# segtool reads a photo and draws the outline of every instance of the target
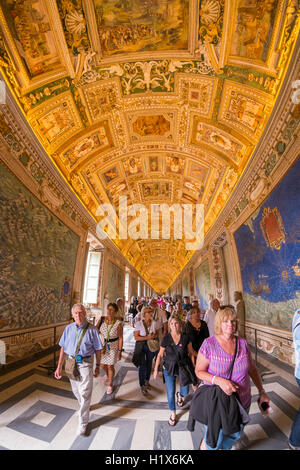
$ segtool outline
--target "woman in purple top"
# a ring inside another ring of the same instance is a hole
[[[246,340],[235,336],[237,329],[237,314],[233,306],[221,306],[215,316],[214,329],[214,336],[205,339],[198,353],[195,371],[198,378],[203,380],[204,384],[211,384],[218,385],[228,396],[237,391],[241,404],[249,412],[251,401],[251,392],[250,377],[258,389],[259,397],[259,404],[270,401],[263,388],[258,371],[252,359],[251,352]],[[210,448],[206,442],[206,432],[200,448],[203,450],[230,449],[233,445],[241,436],[241,431],[230,436],[224,436],[221,429],[216,448]],[[236,342],[237,340],[237,352],[232,371],[231,380],[230,377],[231,367],[233,362]]]

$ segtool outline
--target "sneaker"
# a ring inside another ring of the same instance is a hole
[[[108,386],[107,389],[106,394],[109,395],[113,393],[113,387],[112,386]]]
[[[288,439],[288,445],[291,450],[300,450],[300,447],[298,446],[293,446]]]
[[[146,386],[144,384],[141,388],[141,392],[143,395],[147,395],[147,393],[148,391]]]
[[[85,425],[79,425],[77,432],[77,435],[85,435],[87,426]]]

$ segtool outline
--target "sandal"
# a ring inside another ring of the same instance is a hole
[[[179,392],[176,392],[176,396],[177,400],[176,402],[177,406],[182,407],[183,407],[184,403],[184,401],[181,396]]]
[[[173,419],[171,415],[168,422],[169,426],[175,426],[176,424],[176,417],[174,418]]]

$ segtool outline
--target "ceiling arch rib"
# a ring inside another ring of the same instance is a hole
[[[97,209],[101,203],[110,203],[117,209],[120,196],[126,196],[128,205],[142,203],[149,211],[152,204],[204,204],[206,234],[213,226],[249,161],[267,123],[285,74],[299,31],[299,18],[294,2],[254,0],[172,0],[164,1],[116,0],[30,1],[8,0],[0,4],[0,28],[1,71],[34,132],[74,193],[98,223]],[[170,240],[129,240],[114,238],[115,244],[153,287],[160,291],[167,289],[192,256],[192,251],[186,250],[185,240],[176,240],[172,235]]]

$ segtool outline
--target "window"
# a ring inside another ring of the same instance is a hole
[[[138,294],[137,294],[139,298],[141,295],[141,283],[139,278],[138,280]]]
[[[83,301],[84,304],[97,304],[98,291],[99,281],[99,276],[101,257],[101,253],[97,252],[89,252],[87,262],[86,276],[85,281]]]
[[[129,274],[127,271],[125,274],[125,287],[124,291],[125,301],[128,301],[129,299],[129,278],[130,280]]]

